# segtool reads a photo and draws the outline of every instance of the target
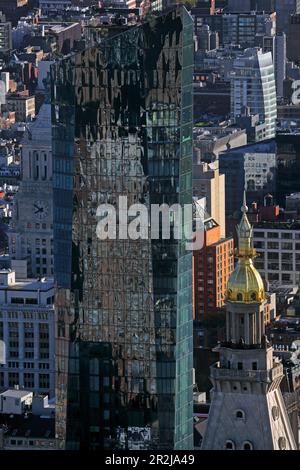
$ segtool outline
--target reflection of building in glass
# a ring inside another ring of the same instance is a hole
[[[243,198],[243,190],[247,189],[247,199],[252,202],[254,200],[261,204],[264,202],[264,196],[268,193],[274,193],[276,185],[276,145],[274,140],[269,140],[263,142],[247,145],[224,152],[219,156],[219,164],[220,172],[225,174],[226,187],[225,185],[226,217],[230,216],[237,212]]]
[[[100,241],[96,234],[97,219],[96,212],[101,202],[117,205],[119,196],[127,196],[129,204],[192,203],[192,116],[193,26],[191,18],[183,7],[170,12],[61,61],[52,68],[53,98],[54,216],[54,241],[55,274],[58,287],[56,297],[57,327],[57,413],[56,430],[60,448],[136,448],[136,441],[144,448],[192,448],[192,256],[178,240],[109,239]]]

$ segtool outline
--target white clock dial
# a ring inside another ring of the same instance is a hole
[[[39,220],[41,220],[45,218],[48,214],[48,206],[46,202],[39,200],[37,202],[36,200],[33,206],[34,217]]]

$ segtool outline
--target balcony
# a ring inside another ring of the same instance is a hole
[[[211,378],[218,380],[238,380],[258,382],[263,382],[270,383],[283,375],[283,367],[280,363],[278,364],[274,364],[272,369],[268,370],[242,370],[232,369],[220,368],[218,364],[211,367]]]

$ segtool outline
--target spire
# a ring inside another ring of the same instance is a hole
[[[247,213],[248,212],[248,208],[246,202],[246,190],[244,190],[243,197],[243,204],[241,208],[241,212],[243,213]]]
[[[228,300],[236,302],[262,302],[265,298],[264,285],[261,277],[259,273],[255,268],[253,264],[253,259],[256,255],[256,251],[253,246],[253,228],[248,219],[247,213],[248,209],[246,202],[246,194],[244,191],[243,202],[241,209],[242,215],[241,220],[237,228],[238,242],[237,255],[238,261],[232,274],[228,282],[227,299]]]
[[[242,216],[240,223],[237,227],[238,241],[238,248],[237,253],[239,258],[251,258],[255,256],[255,251],[253,247],[253,229],[249,221],[247,216],[248,208],[246,202],[246,191],[244,191],[243,199],[243,203],[241,208]]]

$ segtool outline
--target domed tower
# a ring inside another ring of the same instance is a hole
[[[283,366],[273,355],[273,350],[265,335],[264,315],[265,293],[263,281],[252,261],[256,254],[253,245],[253,229],[248,220],[245,195],[241,220],[237,228],[238,238],[237,263],[228,283],[226,303],[226,342],[216,348],[220,355],[219,362],[211,366],[212,400],[206,430],[201,449],[227,450],[293,450],[297,448],[279,386],[283,376]]]

